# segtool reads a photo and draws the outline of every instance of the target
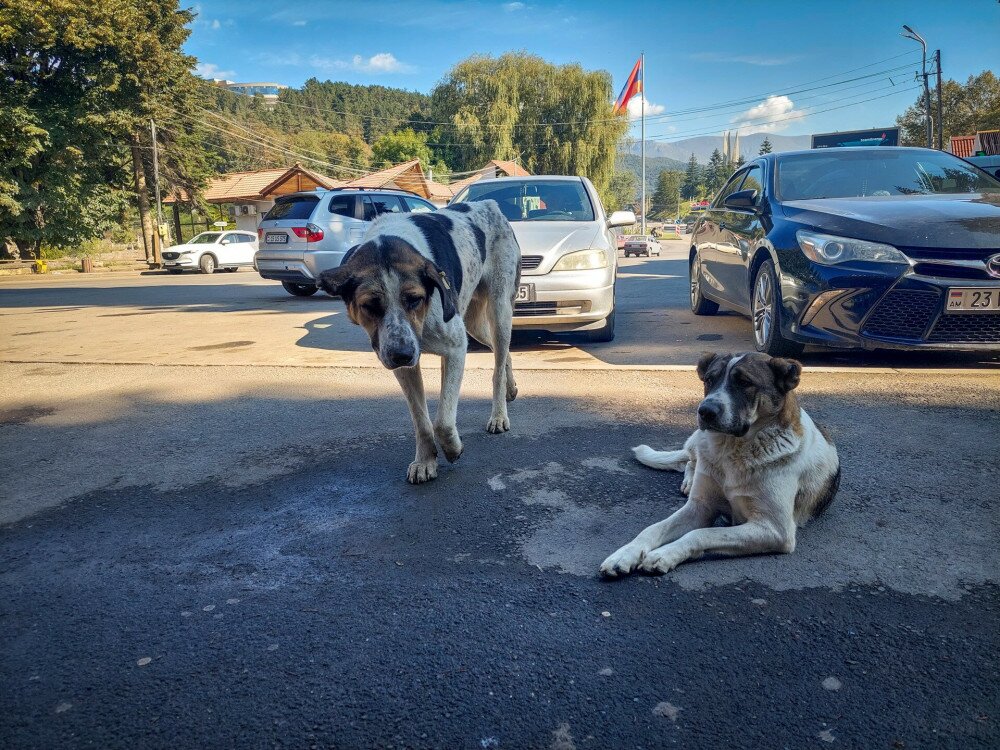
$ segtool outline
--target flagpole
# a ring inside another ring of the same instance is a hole
[[[645,151],[645,86],[644,51],[641,55],[640,69],[642,80],[642,88],[640,92],[641,98],[641,210],[642,214],[641,225],[641,234],[646,235],[646,174]]]

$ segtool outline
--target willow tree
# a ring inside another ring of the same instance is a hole
[[[432,121],[439,123],[431,139],[432,146],[456,172],[475,170],[491,159],[516,160],[533,173],[579,175],[590,178],[603,196],[607,194],[614,171],[617,146],[629,126],[624,116],[613,117],[610,103],[613,96],[611,76],[605,71],[585,71],[579,64],[555,65],[527,53],[508,53],[499,57],[473,56],[457,64],[431,94]]]

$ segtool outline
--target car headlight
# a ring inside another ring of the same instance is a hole
[[[573,271],[605,268],[608,264],[607,254],[601,249],[588,249],[590,250],[577,251],[569,253],[561,257],[552,270],[555,271]]]
[[[891,245],[849,238],[827,235],[799,229],[796,234],[799,245],[806,256],[813,261],[825,265],[834,265],[854,261],[860,261],[901,264],[908,264],[909,260],[903,253]]]

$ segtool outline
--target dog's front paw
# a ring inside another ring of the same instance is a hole
[[[444,453],[446,458],[449,462],[453,463],[459,459],[463,452],[464,448],[458,432],[455,427],[435,427],[435,436],[438,443]]]
[[[666,574],[678,566],[685,558],[675,550],[666,547],[648,552],[644,557],[639,567],[643,572],[656,575]]]
[[[505,414],[503,415],[495,415],[490,418],[487,425],[487,432],[494,434],[499,434],[510,430],[510,425],[509,417]]]
[[[506,386],[506,401],[511,402],[515,400],[518,394],[518,388],[516,384],[509,381]]]
[[[684,496],[688,496],[690,492],[693,482],[693,477],[689,477],[686,473],[680,485],[680,491]]]
[[[421,484],[432,480],[436,478],[438,469],[436,457],[425,461],[415,461],[410,464],[408,468],[407,479],[410,484]]]
[[[600,567],[600,572],[604,577],[611,578],[632,573],[643,559],[643,548],[630,544],[622,547],[606,558]]]

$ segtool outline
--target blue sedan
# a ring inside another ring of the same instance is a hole
[[[724,306],[750,316],[757,350],[776,355],[797,354],[806,344],[840,348],[954,349],[1000,351],[1000,181],[948,153],[918,148],[871,147],[826,149],[763,155],[735,173],[694,226],[689,257],[690,299],[694,314],[711,315]]]

